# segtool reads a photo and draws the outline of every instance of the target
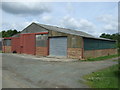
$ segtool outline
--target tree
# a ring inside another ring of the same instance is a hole
[[[111,34],[106,34],[104,33],[100,35],[101,38],[105,38],[114,40],[118,40],[120,38],[120,34],[119,33]]]
[[[14,30],[8,30],[6,31],[4,30],[0,33],[2,33],[2,37],[10,37],[18,33],[20,33],[20,31]]]

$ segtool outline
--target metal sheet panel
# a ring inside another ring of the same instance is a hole
[[[38,34],[40,35],[36,35],[36,47],[47,47],[48,39],[48,34]]]
[[[50,38],[50,52],[49,50],[50,56],[67,56],[67,37],[55,37],[53,38],[54,37]]]
[[[15,51],[18,53],[20,53],[20,38],[18,37],[14,37],[13,39],[12,37],[11,43],[12,41],[11,45],[12,43],[12,52]]]
[[[11,46],[11,39],[4,39],[4,45],[7,46]]]
[[[2,50],[2,41],[0,41],[0,50]]]
[[[100,40],[87,38],[84,38],[84,49],[87,50],[94,50],[103,49],[107,49],[116,48],[115,44],[117,43],[114,41]]]
[[[30,54],[35,55],[35,34],[24,34],[22,35],[21,36],[21,44],[20,42],[21,48],[21,53]]]

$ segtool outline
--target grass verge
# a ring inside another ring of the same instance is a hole
[[[120,55],[116,54],[114,55],[105,56],[94,58],[89,58],[84,61],[96,61],[108,59],[112,58],[119,57]]]
[[[97,72],[94,72],[90,74],[84,76],[83,78],[87,80],[86,83],[86,84],[92,88],[119,88],[118,83],[118,75],[120,74],[120,70],[119,72],[118,67],[120,65],[115,65],[113,66],[112,66],[108,68],[101,70]]]

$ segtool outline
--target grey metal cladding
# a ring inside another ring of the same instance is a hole
[[[72,47],[75,48],[76,46],[76,38],[74,37],[72,37]]]
[[[67,37],[53,37],[51,38],[50,39],[50,56],[67,56]]]
[[[36,47],[47,47],[47,40],[38,40],[40,41],[36,41]]]
[[[11,46],[11,40],[10,39],[6,39],[3,41],[5,46]]]
[[[36,35],[36,47],[47,47],[48,37],[47,36],[49,35],[45,34],[42,34],[44,35],[38,34],[40,35]]]
[[[26,33],[34,33],[43,32],[47,32],[49,31],[41,27],[34,23],[32,23],[32,24],[25,28],[21,33],[21,34]]]
[[[2,50],[2,41],[0,41],[0,50]]]

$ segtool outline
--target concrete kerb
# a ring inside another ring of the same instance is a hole
[[[79,60],[77,59],[70,59],[65,57],[57,56],[53,56],[55,57],[51,56],[38,56],[25,54],[19,54],[13,53],[15,54],[11,53],[8,53],[11,55],[13,55],[17,57],[28,58],[42,61],[55,62],[74,62]]]

